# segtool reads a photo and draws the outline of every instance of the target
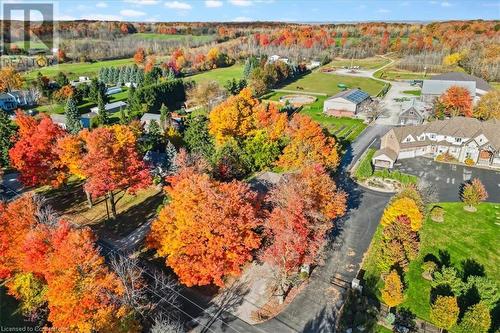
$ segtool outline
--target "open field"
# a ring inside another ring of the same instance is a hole
[[[287,90],[291,90],[299,92],[310,92],[323,93],[329,96],[333,95],[343,90],[337,86],[340,83],[347,85],[350,88],[359,88],[374,96],[378,94],[384,86],[384,83],[370,78],[357,77],[351,76],[345,76],[329,73],[325,73],[317,71],[307,74],[284,86],[279,87],[279,89]]]
[[[331,61],[327,66],[341,67],[348,66],[346,67],[353,66],[358,66],[363,69],[375,69],[380,67],[390,62],[389,60],[384,58],[378,57],[369,57],[371,58],[357,59],[352,59],[354,60],[348,59],[336,58]]]
[[[147,33],[136,33],[129,36],[132,38],[144,40],[150,40],[173,41],[178,41],[191,40],[197,42],[209,42],[214,40],[215,35],[193,35],[171,34]]]
[[[339,118],[323,115],[323,104],[326,98],[323,96],[314,96],[318,98],[314,103],[303,106],[300,112],[309,116],[316,121],[331,134],[343,141],[352,142],[366,127],[362,120],[349,118]],[[290,94],[278,92],[274,92],[263,96],[263,100],[279,101],[280,97]]]
[[[42,49],[47,50],[48,48],[46,44],[42,42],[38,41],[28,41],[27,48],[28,49]],[[10,43],[6,43],[6,47],[9,48],[13,45],[16,45],[18,49],[20,49],[24,50],[25,48],[24,46],[25,42],[23,41],[17,41]]]
[[[418,73],[416,72],[411,72],[407,71],[399,70],[390,66],[389,68],[385,68],[374,73],[374,77],[378,78],[392,81],[397,80],[414,80],[412,79],[420,80],[429,78],[434,74],[428,73],[424,76],[423,72]]]
[[[224,85],[228,80],[237,79],[241,79],[243,75],[243,65],[239,64],[234,65],[229,67],[219,68],[193,75],[185,78],[187,81],[192,80],[196,82],[209,81],[215,81],[221,85]]]
[[[98,72],[101,67],[112,67],[117,66],[132,65],[134,62],[132,58],[125,59],[119,59],[113,60],[99,61],[91,63],[65,63],[53,66],[44,67],[27,72],[24,77],[27,81],[32,80],[36,78],[38,72],[40,72],[44,75],[51,77],[55,76],[59,71],[63,72],[67,75],[70,80],[78,77],[79,76],[95,76]]]
[[[440,258],[439,251],[445,251],[449,256],[451,265],[460,270],[465,259],[471,259],[483,266],[486,276],[499,282],[497,265],[500,259],[500,251],[498,247],[498,226],[494,223],[499,220],[500,203],[483,203],[478,206],[478,212],[472,213],[463,210],[463,203],[440,203],[439,205],[445,209],[445,219],[443,223],[436,223],[429,219],[424,224],[420,232],[421,242],[420,256],[409,264],[409,270],[405,275],[405,280],[407,287],[405,294],[405,300],[401,307],[406,307],[422,319],[429,320],[431,286],[429,281],[423,279],[421,266],[426,256],[431,255]],[[375,295],[380,298],[380,294],[378,290],[382,285],[380,278],[380,272],[376,265],[376,250],[381,236],[382,228],[380,225],[376,232],[362,268],[366,270],[364,280],[373,282],[372,287],[376,284],[377,290],[373,290]]]

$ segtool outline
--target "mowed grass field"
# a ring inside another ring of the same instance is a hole
[[[148,33],[138,33],[130,35],[131,38],[145,40],[150,40],[173,41],[178,41],[191,40],[197,42],[209,42],[215,39],[215,35],[192,35],[170,34]]]
[[[500,222],[500,203],[481,203],[474,214],[463,210],[463,203],[443,203],[437,204],[445,209],[444,223],[436,223],[429,219],[425,222],[420,232],[421,245],[419,257],[409,265],[409,271],[404,275],[407,286],[404,303],[400,306],[408,308],[420,318],[429,320],[431,286],[429,282],[422,277],[422,265],[425,257],[430,254],[440,258],[439,251],[445,251],[449,254],[451,265],[459,270],[463,261],[470,258],[483,266],[487,277],[500,283],[498,264],[500,260],[499,238],[498,234],[500,226],[494,223]],[[377,282],[375,294],[380,298],[380,293],[377,289],[384,285],[380,279],[380,272],[376,265],[376,249],[380,242],[382,227],[378,227],[362,268],[366,271],[364,278],[366,282],[372,279]]]
[[[33,70],[29,72],[25,73],[24,77],[27,81],[34,80],[39,72],[46,76],[50,77],[54,77],[58,72],[63,72],[67,75],[69,79],[74,79],[80,76],[96,76],[98,72],[101,67],[116,67],[128,65],[132,65],[134,62],[133,58],[129,58],[125,59],[119,59],[113,60],[99,61],[91,63],[63,63],[58,65],[45,67]]]
[[[235,64],[229,67],[219,68],[193,75],[185,78],[187,81],[192,80],[196,82],[209,81],[215,81],[221,85],[223,85],[229,80],[235,79],[240,80],[243,76],[243,70],[244,68],[242,64]]]
[[[287,90],[291,90],[299,92],[310,92],[323,93],[330,96],[335,94],[343,90],[336,85],[341,83],[346,85],[350,88],[359,88],[374,96],[378,94],[384,86],[384,83],[370,78],[338,75],[331,73],[324,73],[319,71],[315,71],[300,78],[286,85],[279,87],[279,89]]]
[[[327,66],[339,67],[350,66],[358,66],[362,69],[375,69],[380,67],[390,62],[390,60],[380,57],[371,57],[363,59],[352,59],[354,60],[348,59],[336,58],[331,61]]]
[[[307,115],[316,121],[332,135],[345,142],[352,142],[366,127],[362,120],[349,118],[339,118],[325,115],[323,112],[323,103],[327,97],[321,96],[313,96],[317,98],[315,102],[311,104],[305,105],[302,108],[301,113]],[[276,102],[280,100],[280,97],[291,94],[290,93],[274,92],[263,96],[263,100],[267,100]]]

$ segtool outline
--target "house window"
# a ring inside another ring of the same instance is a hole
[[[434,134],[430,134],[430,138],[433,139],[437,138],[436,137],[436,135]]]
[[[455,142],[457,143],[461,143],[462,139],[463,138],[455,138]]]

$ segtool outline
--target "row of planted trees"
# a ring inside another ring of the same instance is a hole
[[[381,300],[391,308],[401,305],[405,300],[405,292],[411,279],[404,279],[409,270],[409,264],[419,257],[420,243],[420,230],[427,215],[434,221],[442,224],[444,212],[441,207],[435,206],[429,210],[430,205],[435,199],[432,190],[416,187],[412,185],[405,188],[393,197],[386,207],[381,219],[382,231],[380,242],[376,247],[375,251],[377,266],[382,275],[384,284],[380,290]],[[445,253],[440,253],[440,259],[436,258],[427,260],[425,258],[421,268],[423,278],[430,281],[431,288],[429,317],[432,323],[441,329],[449,330],[453,328],[456,332],[488,332],[492,322],[491,313],[494,309],[500,297],[496,283],[477,271],[472,270],[460,272],[453,267]],[[462,186],[461,195],[462,201],[466,204],[465,209],[469,211],[475,211],[474,207],[488,196],[484,187],[478,179],[474,179]],[[414,316],[407,309],[399,308],[395,317],[390,314],[387,319],[392,324],[396,318],[395,328],[398,332],[402,329],[415,329]]]

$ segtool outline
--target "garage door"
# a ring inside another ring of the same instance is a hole
[[[416,157],[415,156],[415,151],[411,150],[413,151],[400,151],[398,157],[399,159],[410,158]]]

